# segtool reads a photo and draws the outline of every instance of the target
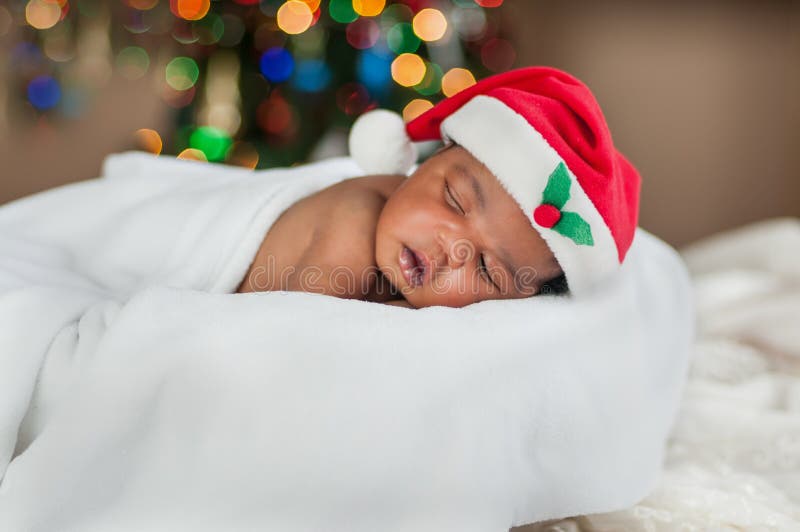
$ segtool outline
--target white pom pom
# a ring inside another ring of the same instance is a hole
[[[391,111],[379,109],[370,111],[359,117],[352,126],[349,136],[349,150],[351,155],[363,170],[368,174],[407,174],[417,159],[417,149],[406,133],[404,121],[400,115]]]

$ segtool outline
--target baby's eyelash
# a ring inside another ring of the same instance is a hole
[[[465,214],[464,210],[455,198],[450,189],[449,184],[445,179],[445,190],[446,198],[447,202],[453,206],[458,209],[461,214]]]
[[[489,274],[488,269],[485,262],[483,252],[479,256],[479,269],[482,275],[484,275],[488,282],[498,288],[499,288]]]
[[[483,254],[481,253],[479,256],[479,267],[482,272],[487,272],[488,270],[486,266]]]

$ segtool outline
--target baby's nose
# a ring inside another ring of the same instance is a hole
[[[440,242],[443,248],[444,255],[441,264],[443,266],[445,260],[448,267],[452,269],[462,268],[464,264],[471,261],[475,255],[475,247],[472,241],[465,237],[444,234],[440,234]]]

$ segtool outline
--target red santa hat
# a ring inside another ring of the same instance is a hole
[[[510,194],[549,246],[564,271],[572,293],[580,294],[619,268],[633,239],[638,217],[640,177],[635,168],[615,149],[604,117],[594,97],[584,84],[570,75],[553,68],[527,67],[488,77],[437,104],[405,125],[399,115],[383,110],[370,111],[357,120],[350,133],[350,152],[366,173],[408,173],[416,160],[416,150],[412,141],[441,140],[461,145],[491,171]]]

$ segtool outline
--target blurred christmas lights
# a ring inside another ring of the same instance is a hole
[[[305,154],[327,129],[342,128],[364,111],[379,106],[401,110],[405,120],[413,119],[439,101],[476,83],[476,77],[513,68],[517,56],[513,44],[507,40],[493,11],[504,3],[498,0],[232,0],[228,2],[204,0],[121,0],[119,10],[100,0],[24,0],[16,10],[0,5],[0,38],[11,33],[18,42],[11,49],[9,65],[19,79],[31,112],[77,117],[87,109],[96,89],[103,86],[113,74],[134,83],[152,72],[164,103],[178,110],[179,129],[164,140],[154,129],[139,129],[134,136],[138,147],[155,154],[170,151],[185,159],[226,162],[252,168],[257,165],[287,163],[287,145],[295,155],[301,142]],[[322,111],[327,102],[335,102],[335,108]],[[25,24],[32,32],[15,31]]]

